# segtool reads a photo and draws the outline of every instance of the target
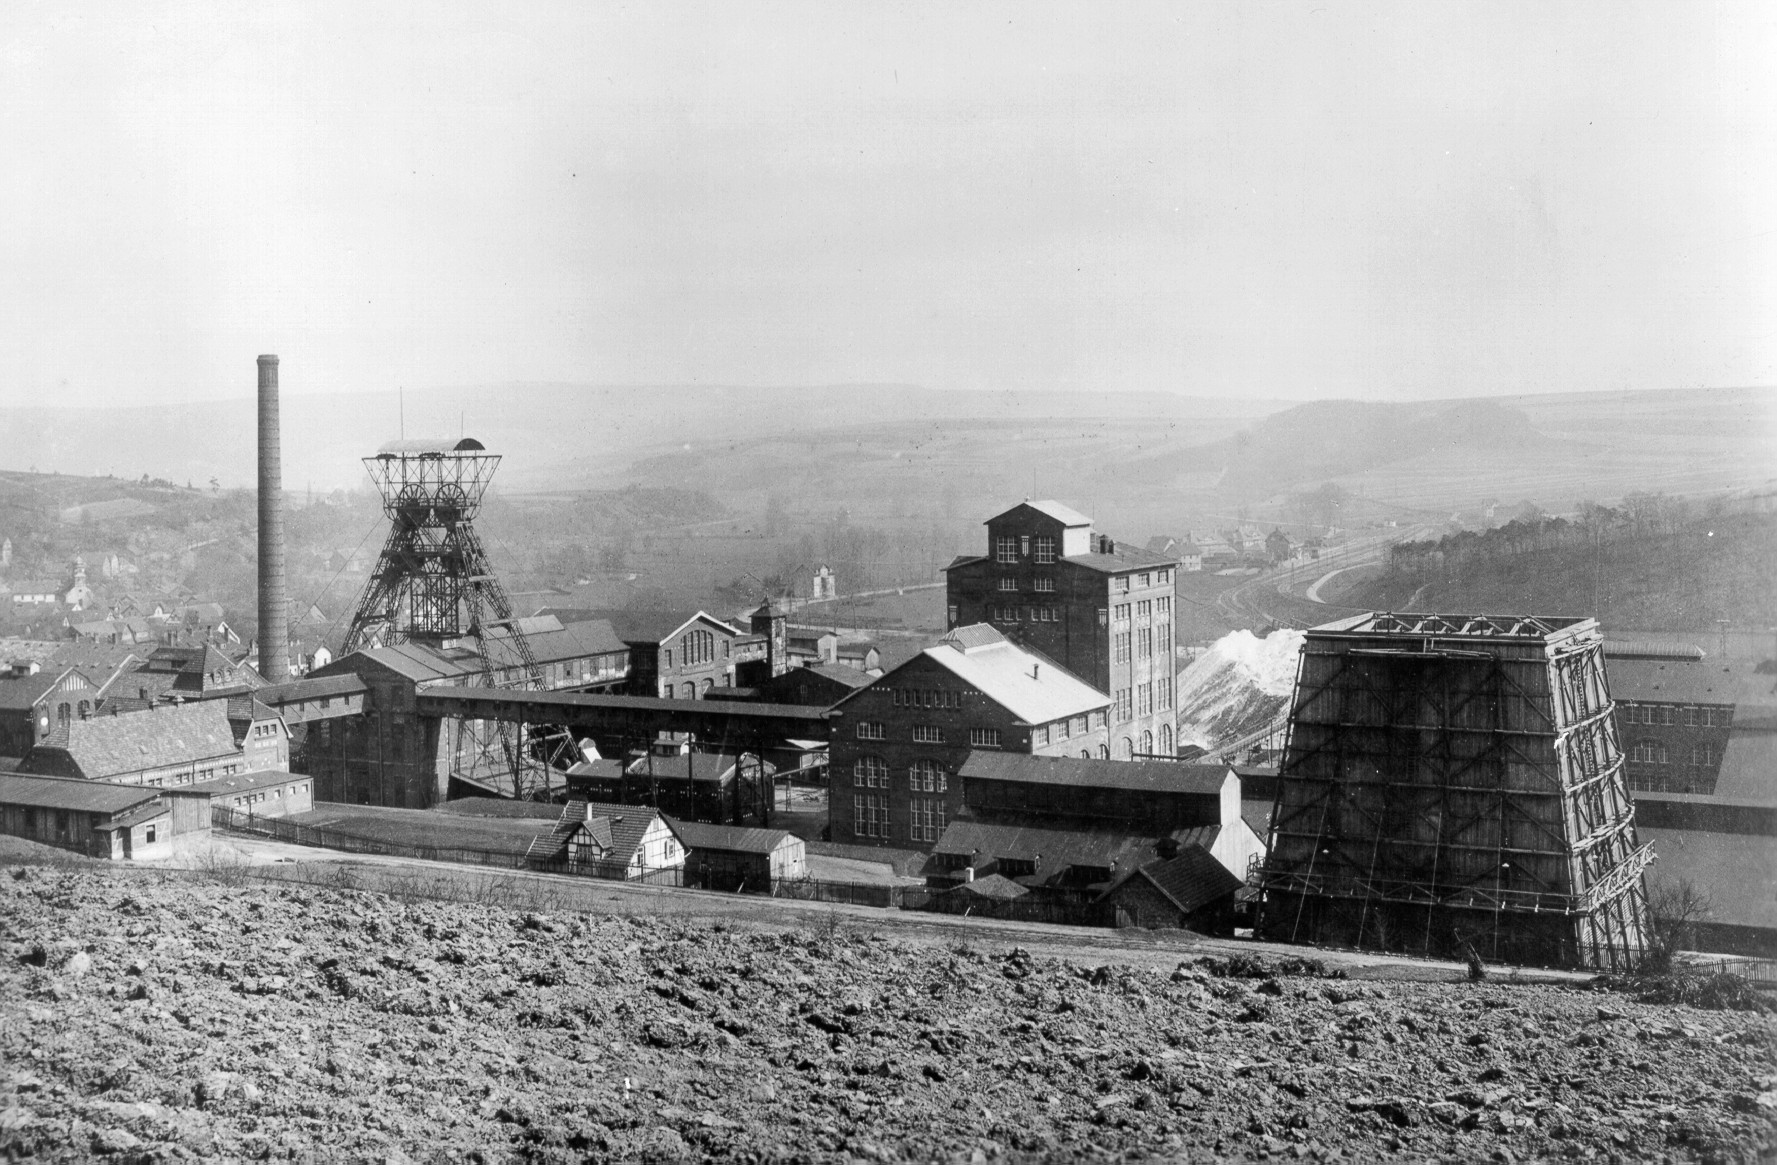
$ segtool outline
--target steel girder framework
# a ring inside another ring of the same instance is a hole
[[[363,461],[381,494],[391,529],[349,625],[343,651],[413,642],[439,650],[466,645],[479,656],[482,687],[544,688],[542,671],[472,523],[500,459],[471,438],[453,442],[396,442]],[[572,741],[563,732],[492,721],[463,721],[451,740],[439,742],[440,752],[450,758],[451,771],[487,783],[509,785],[514,796],[547,795],[551,770],[571,760]]]
[[[1526,962],[1625,969],[1637,964],[1643,950],[1648,914],[1641,874],[1652,852],[1637,843],[1603,665],[1602,638],[1592,620],[1375,614],[1309,631],[1299,669],[1268,854],[1255,880],[1263,892],[1258,926],[1265,937]]]

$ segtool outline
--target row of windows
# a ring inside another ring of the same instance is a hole
[[[1677,706],[1662,704],[1619,703],[1623,722],[1628,724],[1667,725],[1680,724],[1693,727],[1731,727],[1733,708],[1730,706]]]
[[[995,560],[1000,563],[1016,563],[1023,557],[1033,557],[1038,564],[1052,564],[1056,559],[1056,542],[1052,535],[999,536],[995,543]]]
[[[944,709],[959,709],[961,705],[961,693],[953,690],[939,689],[908,689],[896,688],[891,690],[892,705],[899,707],[933,708]]]
[[[1103,711],[1095,711],[1088,716],[1083,715],[1057,721],[1050,725],[1037,726],[1032,734],[1034,746],[1048,746],[1052,741],[1064,741],[1073,737],[1087,734],[1090,730],[1105,728],[1107,714]]]
[[[1163,655],[1169,650],[1172,639],[1171,623],[1161,623],[1152,627],[1139,627],[1133,632],[1125,630],[1114,633],[1112,637],[1112,662],[1117,663],[1127,663],[1132,658],[1151,658],[1156,654],[1156,644]]]
[[[1670,764],[1666,743],[1652,739],[1640,739],[1633,744],[1629,759],[1634,762],[1654,764]],[[1695,766],[1714,766],[1720,763],[1721,753],[1714,745],[1698,744],[1690,747],[1688,764]]]
[[[911,762],[907,769],[908,788],[915,792],[942,793],[947,791],[947,772],[940,762],[927,758],[919,758]],[[868,754],[856,758],[853,767],[853,783],[856,788],[887,788],[889,783],[889,765],[881,756]]]
[[[1024,608],[1014,605],[989,605],[988,610],[989,622],[1008,623],[1015,623],[1027,621],[1032,623],[1057,622],[1061,621],[1060,609],[1052,606],[1033,606]]]
[[[946,805],[941,799],[913,798],[909,807],[909,841],[935,843],[943,832],[946,825]],[[854,830],[859,837],[889,839],[889,814],[887,797],[878,794],[859,794],[854,796]]]
[[[1168,585],[1172,579],[1172,570],[1162,569],[1155,572],[1143,572],[1133,577],[1133,584],[1136,589],[1145,589],[1155,585]],[[1132,576],[1122,575],[1113,579],[1113,590],[1119,593],[1129,593],[1132,583]]]
[[[1032,588],[1035,592],[1044,593],[1054,593],[1056,589],[1055,578],[1048,576],[1039,576],[1033,580]],[[1019,580],[1013,576],[1001,576],[998,581],[997,589],[1003,593],[1017,593],[1020,589]]]

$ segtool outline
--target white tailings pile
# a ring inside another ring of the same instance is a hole
[[[1225,635],[1191,663],[1179,678],[1178,743],[1208,746],[1259,730],[1286,710],[1294,688],[1303,632],[1282,628],[1262,638],[1244,629]]]

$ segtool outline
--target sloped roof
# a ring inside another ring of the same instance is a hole
[[[787,831],[754,827],[745,827],[686,821],[668,817],[669,824],[688,850],[715,850],[768,855],[794,836]]]
[[[20,768],[29,772],[64,772],[70,761],[74,770],[88,779],[100,779],[153,769],[240,755],[224,700],[207,700],[178,705],[162,705],[151,710],[72,721],[60,726],[50,740],[36,746],[24,759]]]
[[[994,858],[1027,861],[1039,860],[1038,877],[1047,878],[1073,865],[1104,870],[1127,862],[1134,857],[1152,855],[1152,839],[1144,836],[1112,831],[1072,830],[960,820],[950,823],[934,847],[933,852],[972,858],[972,864],[983,865]]]
[[[1146,879],[1183,913],[1190,914],[1216,899],[1234,894],[1244,884],[1200,845],[1186,845],[1177,856],[1169,860],[1158,860],[1144,865],[1132,876]]]
[[[969,894],[989,899],[1004,900],[1019,898],[1030,893],[1028,888],[997,873],[980,878],[962,882],[951,888],[949,892]]]
[[[364,693],[366,687],[361,678],[351,673],[316,677],[307,677],[268,686],[255,693],[259,699],[273,705],[316,698]]]
[[[1097,552],[1081,555],[1066,556],[1062,561],[1107,574],[1117,574],[1144,568],[1160,569],[1177,565],[1177,558],[1175,554],[1158,553],[1124,543],[1112,542],[1113,550],[1109,553]]]
[[[1023,504],[1056,520],[1069,527],[1090,526],[1092,520],[1079,512],[1053,499],[1027,500]]]
[[[734,635],[743,634],[743,630],[702,610],[688,613],[681,610],[645,610],[625,609],[601,611],[599,616],[608,621],[618,638],[624,643],[659,644],[670,638],[690,623],[700,618],[705,619]]]
[[[279,769],[269,769],[234,774],[190,785],[181,790],[203,793],[213,796],[223,796],[286,784],[295,781],[309,781],[311,777]]]
[[[586,808],[588,821],[599,818],[605,819],[610,835],[611,860],[626,863],[633,861],[649,828],[655,819],[665,820],[670,829],[674,824],[653,808],[596,802],[588,802]]]
[[[0,679],[0,709],[21,710],[30,708],[75,669],[68,667],[52,667],[27,676]]]
[[[926,649],[920,656],[941,665],[1028,724],[1042,724],[1108,707],[1110,699],[1047,658],[1014,645],[993,628],[980,624],[953,630],[939,646]],[[891,687],[893,673],[883,679]]]
[[[0,803],[87,812],[115,813],[157,797],[159,789],[64,777],[0,774]]]
[[[1241,817],[1262,841],[1269,843],[1269,833],[1274,804],[1271,799],[1243,799],[1241,803]]]
[[[1228,765],[1204,765],[1159,761],[1131,761],[1042,756],[993,750],[972,750],[956,771],[963,778],[1061,786],[1113,788],[1153,793],[1184,793],[1217,795],[1230,774]]]
[[[1777,674],[1757,674],[1749,668],[1707,660],[1694,661],[1663,659],[1606,657],[1606,678],[1614,699],[1654,702],[1777,705]]]
[[[652,756],[652,768],[648,756],[640,757],[626,767],[630,775],[675,779],[686,779],[716,781],[724,779],[734,767],[738,758],[738,753],[712,750],[665,756]]]

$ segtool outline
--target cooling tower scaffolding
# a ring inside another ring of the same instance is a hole
[[[1268,853],[1258,877],[1262,898],[1257,926],[1259,937],[1421,954],[1621,971],[1639,964],[1649,921],[1643,876],[1652,848],[1638,844],[1604,665],[1602,635],[1593,619],[1375,613],[1308,630],[1299,668]]]

